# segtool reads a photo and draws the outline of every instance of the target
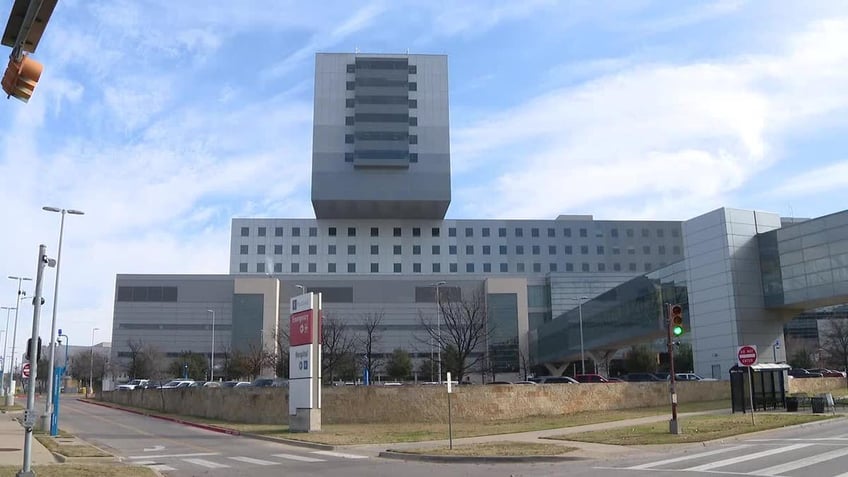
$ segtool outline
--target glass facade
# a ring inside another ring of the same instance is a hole
[[[519,370],[518,341],[518,308],[517,295],[513,293],[494,293],[487,296],[488,309],[487,314],[490,334],[488,347],[489,353],[489,360],[492,372],[515,372]]]

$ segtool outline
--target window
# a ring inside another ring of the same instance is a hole
[[[598,263],[597,266],[597,271],[600,272],[604,272],[605,270],[605,263]]]
[[[278,244],[279,245],[274,245],[274,255],[282,255],[283,251],[283,246]]]
[[[393,236],[396,237],[401,237],[402,235],[402,230],[400,227],[397,227],[393,228]]]
[[[328,270],[327,268],[328,273],[336,273],[336,263],[328,263]]]
[[[379,253],[379,246],[377,245],[371,245],[370,247],[370,251],[371,255],[378,255]]]
[[[516,245],[516,254],[519,255],[523,255],[524,253],[524,248],[522,245],[518,245],[517,247]]]
[[[619,263],[614,263],[613,266],[613,270],[616,271],[621,271],[621,264]]]
[[[599,245],[596,247],[596,251],[597,255],[604,255],[605,250],[603,245]]]
[[[248,237],[249,235],[249,228],[247,227],[241,227],[240,234],[243,237]]]
[[[620,255],[620,247],[615,246],[617,247],[612,247],[612,254],[615,255]]]
[[[393,273],[402,273],[402,264],[400,263],[394,263],[393,266]]]
[[[243,255],[247,255],[249,252],[249,246],[247,245],[240,245],[240,254]]]
[[[345,103],[346,108],[351,108],[355,107],[355,99],[353,98],[346,98]]]
[[[435,227],[431,229],[431,236],[434,237],[439,237],[440,235],[440,228],[436,227]]]
[[[456,228],[454,227],[450,227],[449,230],[449,237],[456,237]]]
[[[508,264],[506,263],[500,263],[499,265],[499,269],[501,273],[508,273]]]
[[[421,264],[419,263],[413,263],[413,273],[421,273]]]
[[[258,236],[263,237],[267,236],[266,235],[266,227],[259,227],[258,230]]]
[[[481,231],[482,237],[490,237],[490,228],[486,227],[483,227]]]
[[[672,229],[671,232],[671,236],[676,238],[679,237],[680,233],[678,229]]]
[[[431,254],[434,255],[440,255],[440,246],[438,245],[433,245],[432,247]]]
[[[466,273],[474,273],[474,264],[472,263],[467,263],[466,266]]]
[[[483,272],[486,273],[491,273],[491,263],[484,263],[483,266]]]
[[[418,153],[409,153],[409,162],[413,163],[417,163],[418,161]]]
[[[590,267],[588,263],[582,263],[581,266],[581,271],[584,272],[588,272],[590,271]]]
[[[549,255],[556,255],[556,246],[554,245],[550,245],[549,247],[548,245]]]
[[[418,136],[416,135],[410,135],[409,138],[409,143],[410,145],[414,145],[418,144]]]
[[[345,144],[353,144],[355,143],[354,136],[353,134],[346,134],[345,137]]]
[[[573,264],[571,263],[567,263],[565,264],[566,268],[566,272],[573,272],[574,270]]]
[[[291,269],[291,273],[299,273],[300,271],[299,267],[299,263],[292,263],[291,266],[290,271]]]
[[[260,255],[265,255],[266,247],[265,245],[258,245],[257,248],[257,254]]]
[[[264,273],[265,271],[265,263],[263,262],[261,262],[256,264],[256,272],[259,273]]]
[[[457,273],[458,269],[458,264],[456,263],[453,263],[449,264],[449,272],[452,273]]]
[[[500,245],[499,248],[499,254],[502,255],[507,255],[507,246],[505,245]]]
[[[348,126],[353,126],[354,124],[354,117],[352,116],[346,116],[345,119],[345,125]]]
[[[310,227],[309,230],[309,237],[317,237],[317,227]]]
[[[629,239],[630,238],[634,237],[634,231],[632,228],[628,228],[627,230],[626,228],[626,235]]]
[[[370,236],[373,237],[378,237],[379,235],[379,228],[375,227],[371,227],[370,230]]]
[[[455,245],[449,245],[449,254],[452,255],[456,255],[457,253],[457,246]]]
[[[347,248],[347,254],[350,255],[355,255],[356,253],[356,246],[354,245],[348,245]]]
[[[673,246],[673,254],[676,255],[680,255],[681,253],[681,251],[680,246]]]
[[[587,237],[587,229],[583,228],[580,228],[579,231],[579,235],[582,239],[583,238]]]
[[[641,232],[641,236],[644,238],[648,238],[650,235],[649,230],[646,228],[642,228]]]
[[[563,231],[564,237],[571,237],[571,229],[569,228],[564,228]]]
[[[547,231],[547,236],[550,237],[554,237],[556,236],[555,229],[553,228],[548,228]]]
[[[308,245],[308,254],[311,255],[317,255],[317,245]]]
[[[540,246],[538,245],[533,245],[531,250],[533,255],[539,255],[540,253]]]
[[[409,100],[408,101],[408,105],[409,109],[417,109],[417,100],[415,99],[411,99]]]
[[[584,255],[588,254],[588,246],[586,245],[581,245],[580,247],[580,251],[582,255]]]
[[[300,237],[300,228],[298,227],[293,227],[292,230],[292,237]]]
[[[466,245],[466,249],[465,251],[466,255],[473,255],[474,253],[474,246],[472,245]]]
[[[656,236],[659,238],[663,238],[664,236],[664,229],[657,229],[656,232]]]
[[[465,237],[473,237],[473,228],[468,227],[466,228],[465,229]]]
[[[507,235],[507,229],[505,228],[499,228],[498,231],[499,237],[506,237]]]
[[[666,253],[666,247],[663,245],[659,245],[658,248],[658,254],[663,255],[667,254]]]
[[[564,254],[569,255],[573,254],[572,253],[572,247],[571,245],[568,245],[564,246]]]
[[[373,273],[379,273],[379,263],[371,263],[370,266],[370,272]]]
[[[531,228],[531,237],[536,238],[538,238],[540,233],[538,228]]]
[[[336,245],[328,245],[328,255],[336,255]]]
[[[412,126],[418,126],[417,117],[410,117],[409,120],[409,125]]]
[[[356,237],[356,228],[354,227],[348,227],[347,232],[347,236],[350,237]]]
[[[417,72],[417,66],[415,65],[409,65],[408,68],[409,74],[416,74]]]
[[[616,228],[614,228],[610,230],[610,236],[614,238],[618,238],[619,234],[618,233],[618,229]]]
[[[652,270],[652,264],[650,263],[645,263],[644,266],[644,271],[648,272]]]
[[[514,231],[515,238],[516,237],[523,237],[523,229],[521,228],[516,228]]]
[[[308,263],[308,273],[316,273],[317,269],[317,264],[313,262],[309,262],[311,263]]]
[[[347,64],[346,67],[346,72],[349,73],[355,73],[355,64]]]
[[[413,255],[420,255],[421,253],[421,246],[419,245],[413,245]]]
[[[525,271],[525,264],[523,263],[517,263],[516,266],[516,271],[519,273],[524,273]]]
[[[354,263],[348,263],[347,266],[347,272],[350,273],[355,273],[356,271],[356,264]]]
[[[636,271],[637,267],[636,268],[636,263],[632,263],[632,262],[628,264],[628,267],[629,271],[634,272]]]
[[[540,273],[541,271],[541,264],[539,263],[533,263],[533,272],[536,273]]]
[[[491,253],[491,246],[489,245],[483,245],[482,248],[482,254],[485,255],[490,255]]]
[[[440,264],[441,263],[432,263],[432,272],[435,273],[441,273]]]
[[[282,237],[283,235],[283,227],[275,227],[275,237]]]
[[[412,232],[413,237],[420,237],[421,235],[421,229],[418,227],[413,227]]]
[[[642,249],[642,253],[647,255],[651,253],[651,247],[649,246],[643,246]]]
[[[552,272],[557,272],[557,263],[549,263],[549,271]]]
[[[627,247],[627,254],[630,255],[635,255],[635,247],[629,246],[631,247]]]
[[[299,255],[300,251],[300,246],[298,245],[292,245],[291,248],[291,255]]]
[[[277,273],[282,273],[282,263],[275,263],[274,266],[274,272]]]
[[[355,82],[353,81],[347,81],[346,84],[346,90],[350,91],[354,91],[355,89]]]
[[[402,253],[402,246],[400,245],[394,245],[393,248],[393,254],[396,255],[401,255]]]
[[[417,83],[413,82],[410,82],[408,86],[408,90],[411,91],[417,91]]]
[[[337,236],[337,231],[336,227],[329,227],[328,230],[328,236],[332,236],[333,237]]]

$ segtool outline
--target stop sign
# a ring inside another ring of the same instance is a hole
[[[30,362],[29,364],[28,362],[23,364],[22,368],[21,373],[22,378],[29,378],[30,376]]]
[[[749,366],[754,365],[757,361],[757,351],[756,346],[752,345],[744,345],[739,347],[737,352],[738,362],[740,366]]]

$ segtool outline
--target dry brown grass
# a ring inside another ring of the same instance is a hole
[[[500,456],[547,456],[558,455],[573,451],[576,448],[553,444],[502,441],[496,442],[480,443],[464,445],[455,445],[452,450],[448,447],[409,449],[405,449],[401,452],[417,454],[456,456],[477,456],[481,457]]]
[[[45,434],[34,434],[34,437],[50,451],[60,454],[66,457],[110,457],[111,455],[96,447],[78,440],[73,444],[65,444],[55,438]],[[63,433],[65,437],[69,436],[67,433]]]
[[[157,474],[149,468],[136,466],[95,464],[56,464],[52,465],[36,465],[32,467],[33,470],[38,477],[155,477]],[[0,466],[0,477],[14,477],[20,469],[20,466]]]

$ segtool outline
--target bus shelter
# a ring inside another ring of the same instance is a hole
[[[730,369],[732,412],[740,411],[744,413],[751,409],[752,401],[754,410],[764,410],[785,409],[788,383],[788,374],[789,366],[781,363],[762,363],[748,367],[736,365]]]

